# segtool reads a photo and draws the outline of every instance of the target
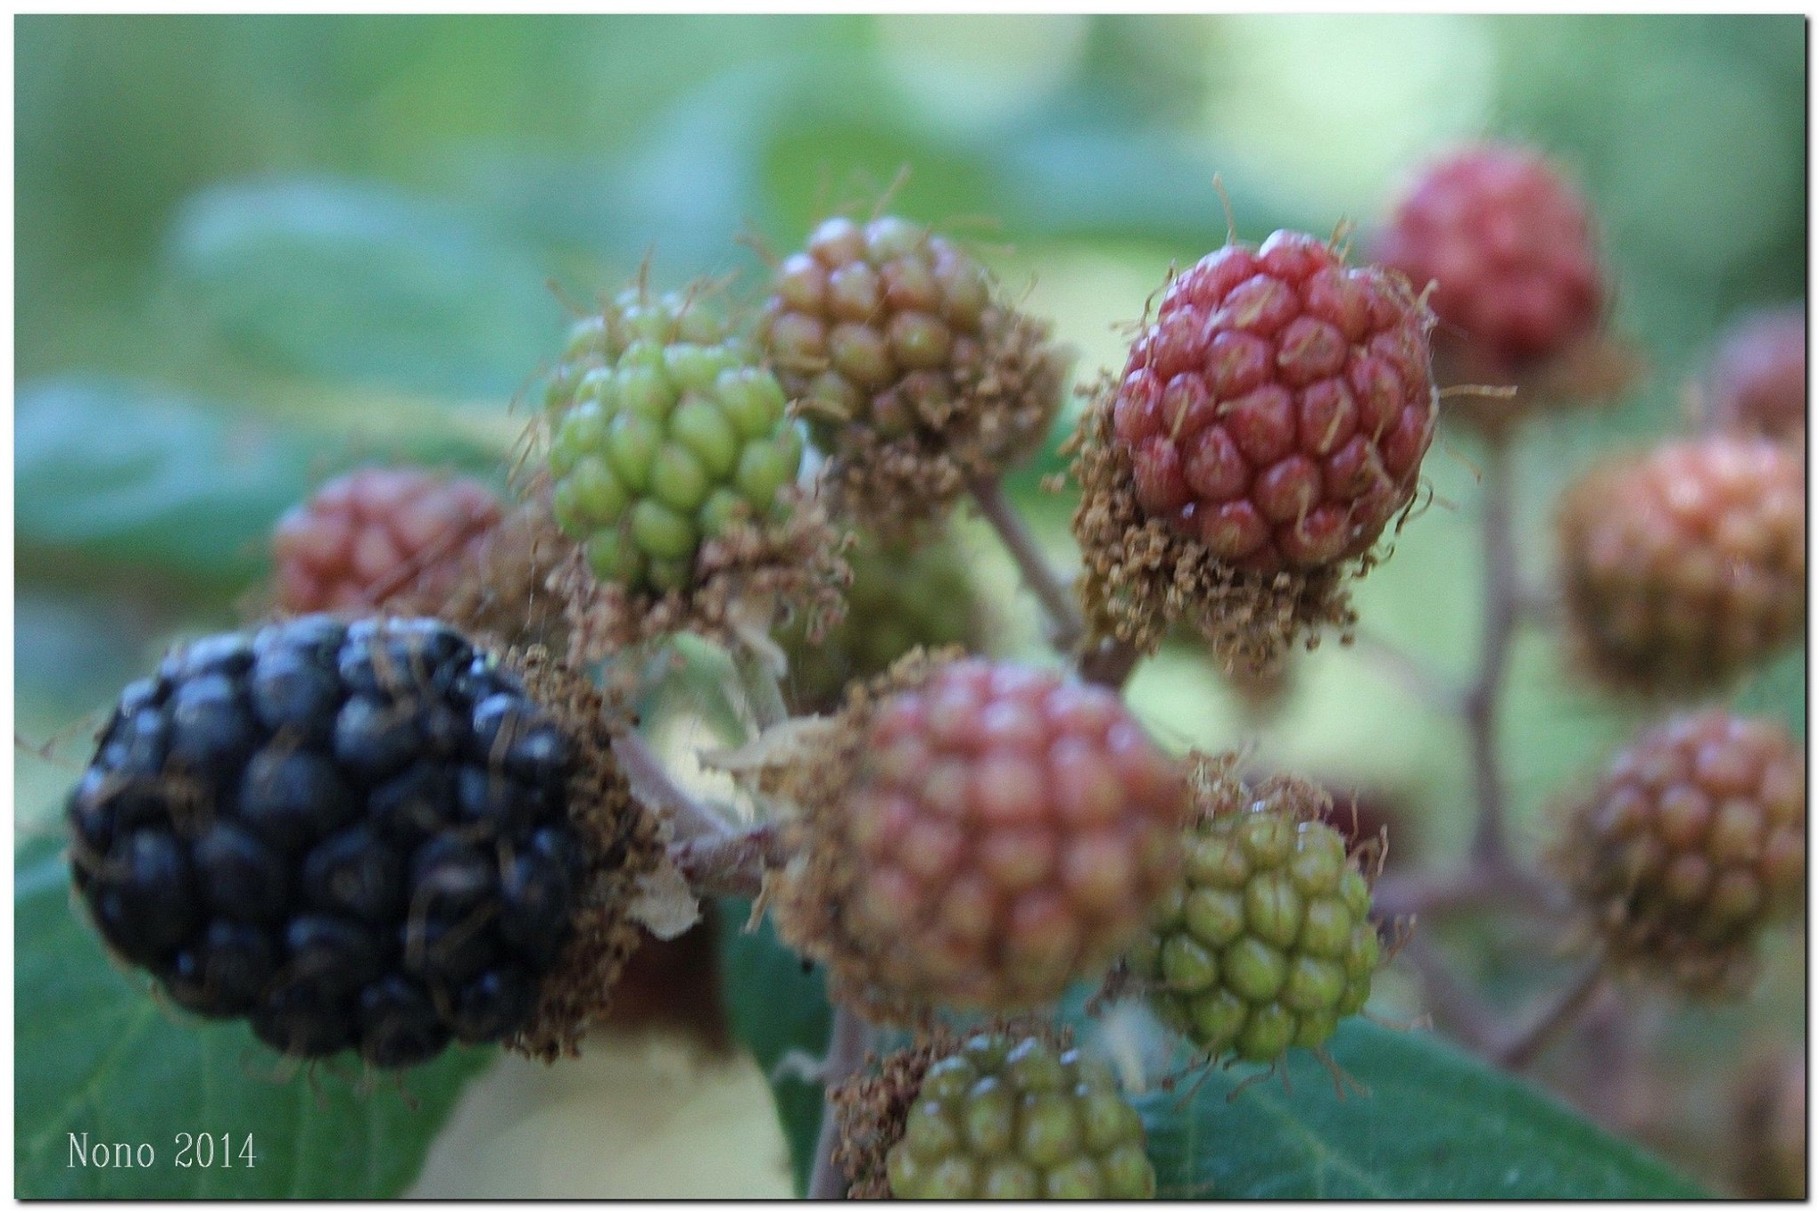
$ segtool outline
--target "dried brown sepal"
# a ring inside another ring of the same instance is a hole
[[[1375,562],[1374,555],[1312,571],[1249,572],[1223,562],[1198,541],[1182,535],[1163,520],[1148,517],[1136,497],[1130,456],[1112,439],[1113,385],[1108,377],[1095,388],[1070,445],[1073,455],[1072,473],[1083,491],[1072,525],[1085,565],[1077,586],[1092,635],[1088,648],[1109,637],[1150,655],[1158,649],[1171,626],[1179,622],[1193,627],[1209,644],[1214,658],[1227,672],[1268,670],[1281,661],[1296,642],[1315,648],[1322,629],[1337,629],[1344,643],[1357,623],[1346,586],[1347,576],[1362,576]]]
[[[916,421],[914,427],[901,437],[887,438],[866,423],[835,424],[829,462],[824,473],[834,512],[860,520],[886,537],[946,512],[974,480],[991,480],[1031,455],[1045,438],[1059,407],[1071,353],[1051,340],[1051,325],[1006,306],[992,305],[981,318],[981,337],[972,356],[959,358],[945,372],[941,390],[917,393],[913,378],[891,390],[902,392]]]
[[[902,1139],[910,1111],[920,1091],[928,1070],[934,1063],[957,1052],[971,1034],[1037,1036],[1060,1053],[1073,1045],[1072,1033],[1065,1027],[1042,1020],[1020,1017],[1014,1020],[996,1020],[962,1036],[944,1025],[932,1025],[911,1045],[880,1058],[869,1056],[866,1070],[835,1087],[829,1095],[839,1126],[839,1140],[831,1159],[848,1179],[847,1198],[855,1200],[891,1200],[887,1169],[888,1152]]]
[[[784,867],[767,872],[763,894],[781,938],[799,953],[826,966],[830,998],[873,1023],[929,1028],[934,1009],[894,992],[878,980],[880,950],[875,942],[854,937],[845,911],[857,882],[851,858],[855,850],[846,840],[848,794],[861,773],[871,713],[879,702],[898,692],[923,685],[941,665],[959,655],[958,649],[932,653],[918,648],[876,679],[849,687],[844,709],[812,737],[812,753],[788,752],[788,761],[773,763],[751,773],[762,792],[798,806],[802,814],[783,823],[782,851],[792,857]]]
[[[629,913],[639,879],[656,869],[663,859],[657,819],[637,802],[610,746],[626,715],[580,672],[552,656],[548,648],[537,646],[507,652],[503,663],[521,675],[528,693],[556,719],[576,748],[576,770],[569,787],[569,812],[588,856],[588,873],[578,899],[571,938],[540,987],[538,1004],[526,1026],[503,1043],[515,1052],[547,1062],[578,1054],[580,1042],[592,1025],[606,1017],[614,984],[642,935]]]
[[[1442,415],[1462,421],[1482,431],[1498,433],[1538,414],[1613,406],[1639,384],[1648,368],[1640,348],[1608,332],[1594,332],[1573,342],[1551,358],[1525,366],[1515,374],[1475,363],[1453,343],[1437,343],[1434,352],[1434,377],[1443,394]],[[1489,389],[1478,393],[1471,388]]]
[[[752,625],[767,632],[774,616],[783,622],[799,618],[812,642],[841,617],[844,610],[844,588],[851,575],[842,554],[843,542],[820,499],[803,488],[790,488],[784,519],[768,526],[748,521],[730,523],[726,535],[704,541],[697,554],[691,588],[657,594],[597,580],[578,546],[570,549],[548,579],[548,586],[564,605],[564,616],[570,631],[569,659],[584,664],[686,631],[731,648],[740,646]]]

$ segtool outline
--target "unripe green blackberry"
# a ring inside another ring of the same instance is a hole
[[[704,543],[726,536],[736,521],[773,522],[788,508],[784,491],[795,484],[804,447],[776,378],[757,364],[754,351],[705,300],[675,293],[652,299],[635,288],[576,325],[549,386],[549,467],[554,515],[563,531],[581,545],[597,579],[654,594],[687,589],[695,578],[697,554]]]
[[[856,680],[869,680],[882,674],[897,660],[919,646],[933,651],[955,645],[976,652],[984,646],[990,626],[987,607],[973,578],[968,558],[957,537],[946,529],[922,537],[883,537],[864,529],[845,553],[853,578],[846,594],[847,612],[841,621],[812,643],[802,625],[794,626],[779,638],[789,656],[789,689],[792,701],[807,711],[824,712],[839,707],[845,686]]]
[[[816,445],[831,457],[830,482],[854,511],[880,525],[931,517],[964,491],[967,478],[993,477],[1040,442],[1059,403],[1061,362],[1047,342],[1047,330],[995,300],[991,280],[975,259],[946,238],[894,215],[861,224],[840,216],[823,222],[811,235],[804,250],[787,257],[776,269],[762,322],[762,341],[784,387],[808,418]]]
[[[1558,521],[1564,594],[1570,626],[1584,666],[1610,685],[1645,692],[1673,694],[1721,687],[1801,635],[1805,618],[1805,461],[1800,452],[1763,438],[1714,434],[1664,445],[1642,455],[1597,466],[1563,496]]]
[[[1795,915],[1802,903],[1805,877],[1805,771],[1802,750],[1778,723],[1711,710],[1677,716],[1645,731],[1615,758],[1592,793],[1573,812],[1557,856],[1585,916],[1587,927],[1615,968],[1659,977],[1692,993],[1721,994],[1736,990],[1750,975],[1756,938],[1768,923]]]
[[[1161,903],[1152,917],[1152,930],[1129,958],[1133,973],[1149,985],[1151,1003],[1165,1021],[1189,1038],[1210,1060],[1232,1055],[1247,1061],[1273,1064],[1293,1045],[1316,1050],[1333,1034],[1339,1020],[1362,1009],[1381,959],[1381,944],[1371,914],[1371,890],[1355,856],[1348,855],[1343,835],[1319,819],[1331,802],[1317,786],[1287,776],[1270,779],[1250,792],[1227,774],[1214,775],[1202,804],[1203,815],[1184,835],[1184,879]]]
[[[1155,1172],[1147,1156],[1143,1124],[1104,1065],[1034,1034],[979,1034],[928,1066],[906,1117],[902,1137],[886,1154],[889,1194],[896,1199],[1149,1199],[1155,1195]]]

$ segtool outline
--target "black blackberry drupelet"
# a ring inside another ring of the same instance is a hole
[[[205,1017],[247,1017],[261,1040],[288,1055],[316,1059],[351,1047],[377,1068],[408,1067],[436,1057],[451,1041],[498,1042],[524,1028],[568,938],[587,873],[586,847],[568,812],[577,751],[552,716],[528,696],[520,679],[444,624],[428,619],[343,621],[308,615],[243,635],[209,636],[171,654],[154,677],[127,686],[67,807],[73,878],[97,928],[117,956],[152,973],[176,1003]]]

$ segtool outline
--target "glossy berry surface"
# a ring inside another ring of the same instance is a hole
[[[929,1066],[906,1120],[904,1136],[886,1156],[890,1193],[896,1199],[1149,1199],[1155,1195],[1155,1173],[1147,1156],[1141,1119],[1119,1090],[1108,1068],[1073,1049],[1059,1049],[1040,1037],[981,1034]]]
[[[1427,166],[1415,180],[1376,243],[1374,258],[1404,274],[1418,290],[1435,283],[1430,302],[1440,321],[1435,346],[1462,354],[1466,368],[1491,377],[1511,376],[1533,362],[1551,357],[1597,328],[1607,291],[1593,238],[1589,208],[1577,188],[1543,157],[1527,148],[1481,144],[1460,150]]]
[[[1677,716],[1644,732],[1619,753],[1573,820],[1563,855],[1578,899],[1615,962],[1662,975],[1691,990],[1719,990],[1745,972],[1753,943],[1766,923],[1796,915],[1803,903],[1806,847],[1805,765],[1801,749],[1779,724],[1713,709]]]
[[[501,521],[502,505],[494,493],[478,481],[440,476],[414,468],[363,468],[330,481],[279,520],[272,540],[279,608],[298,614],[374,607],[407,590],[431,602],[452,589],[472,548]]]
[[[1558,522],[1564,592],[1572,626],[1593,669],[1615,684],[1658,693],[1719,688],[1803,634],[1806,607],[1805,464],[1801,453],[1765,439],[1712,434],[1701,439],[1669,443],[1642,455],[1595,467],[1563,496]]]
[[[496,1041],[525,1026],[537,986],[568,937],[583,868],[566,801],[574,760],[568,741],[513,674],[432,619],[343,622],[318,614],[266,626],[253,635],[209,636],[171,654],[154,677],[128,686],[67,806],[74,879],[93,921],[113,952],[153,974],[177,1003],[203,1016],[248,1018],[260,1039],[286,1055],[316,1058],[354,1047],[374,1067],[400,1067],[427,1061],[453,1040]]]
[[[549,388],[550,447],[548,454],[556,519],[565,533],[584,545],[589,566],[600,580],[654,592],[685,589],[691,582],[696,554],[702,543],[724,537],[736,521],[768,522],[785,506],[780,495],[796,481],[804,447],[796,425],[786,417],[784,389],[708,303],[676,294],[652,298],[631,290],[576,326]]]
[[[1150,905],[1176,874],[1185,791],[1178,766],[1153,745],[1114,694],[1045,671],[967,659],[941,668],[923,685],[880,703],[867,730],[865,768],[848,801],[846,829],[857,876],[850,916],[852,929],[876,948],[879,984],[947,1005],[1011,1009],[1056,997],[1065,983],[1107,962],[1139,932]]]
[[[1278,232],[1257,248],[1232,244],[1210,254],[1169,284],[1151,328],[1134,344],[1113,401],[1114,440],[1129,456],[1136,498],[1147,515],[1165,521],[1225,563],[1262,573],[1320,568],[1365,554],[1414,494],[1420,465],[1432,438],[1436,410],[1428,348],[1429,315],[1402,277],[1370,267],[1348,268],[1331,246],[1300,233]]]
[[[1381,958],[1379,936],[1370,919],[1371,891],[1338,830],[1310,816],[1291,790],[1257,799],[1237,811],[1210,815],[1187,832],[1183,880],[1158,907],[1150,933],[1132,955],[1132,970],[1150,985],[1152,1007],[1210,1058],[1235,1057],[1258,1063],[1274,1063],[1291,1047],[1318,1048],[1331,1036],[1341,1019],[1362,1009]]]

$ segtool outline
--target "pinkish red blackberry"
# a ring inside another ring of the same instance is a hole
[[[1440,321],[1434,339],[1437,356],[1455,361],[1454,374],[1461,381],[1504,384],[1563,352],[1598,328],[1607,291],[1585,199],[1557,167],[1529,148],[1485,143],[1461,149],[1426,166],[1407,191],[1372,249],[1375,260],[1402,273],[1419,289],[1435,283],[1430,302]]]
[[[1616,756],[1593,791],[1575,808],[1558,849],[1559,860],[1585,916],[1585,926],[1615,968],[1654,976],[1695,994],[1734,993],[1751,974],[1756,942],[1765,925],[1798,915],[1805,891],[1806,825],[1805,763],[1801,748],[1778,724],[1712,709],[1676,716],[1643,732]]]
[[[875,528],[891,528],[937,515],[965,490],[969,480],[993,478],[1039,445],[1059,404],[1063,360],[1048,341],[1048,328],[1002,303],[983,267],[952,240],[897,216],[881,216],[863,224],[841,217],[828,219],[812,233],[805,248],[777,266],[762,320],[762,342],[783,386],[809,421],[816,445],[829,456],[826,479],[843,506]]]
[[[1799,452],[1762,438],[1717,434],[1666,444],[1644,454],[1597,465],[1563,495],[1558,520],[1564,596],[1578,657],[1589,670],[1612,687],[1656,694],[1680,694],[1723,687],[1801,635],[1806,614],[1805,511],[1805,460]]]
[[[432,605],[446,599],[455,588],[481,540],[500,523],[503,511],[497,495],[476,480],[441,476],[419,468],[363,468],[330,481],[279,521],[271,542],[277,569],[277,607],[290,614],[369,609],[409,595]]]
[[[73,877],[97,929],[115,954],[152,973],[175,1002],[205,1017],[246,1017],[261,1040],[288,1055],[316,1059],[352,1047],[374,1067],[399,1067],[425,1062],[453,1041],[499,1041],[524,1032],[539,1004],[539,988],[568,944],[593,865],[569,805],[577,748],[552,714],[530,698],[520,677],[431,619],[342,622],[318,614],[271,625],[252,635],[214,635],[175,651],[153,677],[128,686],[67,806]]]
[[[1803,305],[1790,306],[1748,314],[1726,332],[1708,373],[1705,386],[1705,412],[1708,423],[1716,429],[1802,442],[1805,433],[1807,408],[1807,323]]]
[[[810,955],[828,960],[839,990],[889,1017],[929,1005],[1007,1010],[1033,1006],[1058,996],[1066,983],[1107,963],[1141,931],[1148,908],[1177,872],[1186,792],[1179,769],[1151,743],[1114,694],[1044,671],[972,659],[941,665],[919,683],[857,710],[829,752],[808,760],[820,782],[798,798],[809,806],[808,843],[782,883],[780,923],[786,937]]]

